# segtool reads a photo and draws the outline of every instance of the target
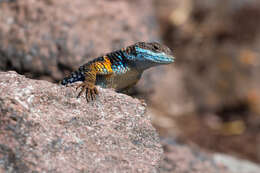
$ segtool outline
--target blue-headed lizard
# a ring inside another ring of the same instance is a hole
[[[86,101],[94,100],[98,94],[98,89],[97,91],[96,84],[104,88],[114,88],[118,91],[123,91],[131,87],[137,83],[141,77],[143,71],[151,67],[165,64],[174,63],[174,58],[172,52],[169,48],[163,45],[156,42],[149,43],[143,42],[139,42],[135,44],[127,47],[120,50],[114,51],[103,56],[90,61],[83,65],[79,67],[79,69],[73,72],[67,77],[64,78],[60,83],[63,85],[65,85],[79,81],[83,82],[77,86],[77,89],[81,87],[81,91],[79,92],[78,97],[79,97],[86,91]]]

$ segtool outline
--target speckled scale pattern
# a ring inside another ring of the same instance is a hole
[[[110,53],[102,57],[99,57],[79,67],[80,68],[76,71],[71,73],[71,75],[65,78],[60,83],[64,85],[78,81],[84,81],[85,77],[85,73],[90,71],[94,71],[99,75],[104,75],[115,74],[117,75],[124,74],[130,69],[127,64],[127,55],[126,51],[122,50],[118,50]]]
[[[107,55],[112,65],[111,66],[112,70],[117,74],[119,74],[126,73],[129,69],[127,63],[127,59],[125,55],[125,52],[124,52],[120,50],[120,51],[113,52]]]

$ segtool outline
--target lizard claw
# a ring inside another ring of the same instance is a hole
[[[78,99],[83,93],[84,92],[87,94],[85,95],[87,102],[88,102],[95,100],[97,95],[98,95],[98,91],[95,85],[91,83],[87,82],[82,82],[84,83],[79,84],[76,89],[76,90],[81,87],[82,87],[82,88],[77,97]]]

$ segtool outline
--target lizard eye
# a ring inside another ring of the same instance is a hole
[[[160,48],[158,45],[153,45],[153,48],[158,51]]]

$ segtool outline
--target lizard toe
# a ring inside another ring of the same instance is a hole
[[[95,100],[96,99],[96,95],[95,90],[96,89],[91,90],[91,94],[92,100]]]
[[[96,87],[95,86],[94,91],[95,95],[98,95],[99,93]]]
[[[78,85],[76,89],[76,91],[79,87],[83,87],[82,88],[77,97],[78,99],[80,97],[87,88],[87,87],[88,86],[83,84],[85,83]]]
[[[95,97],[99,94],[97,94],[98,92],[96,87],[92,87],[94,88],[87,88],[86,93],[86,98],[87,102],[92,101],[93,101],[97,98]]]
[[[90,102],[92,100],[91,91],[93,89],[88,88],[86,92],[86,98],[87,102]]]

